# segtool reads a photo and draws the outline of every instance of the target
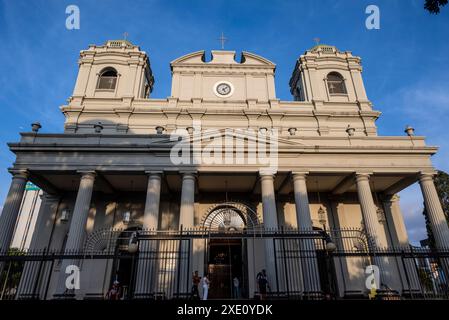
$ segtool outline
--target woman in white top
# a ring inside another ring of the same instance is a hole
[[[208,291],[210,282],[208,278],[208,277],[207,273],[203,278],[202,280],[203,294],[203,300],[207,300],[208,296]]]

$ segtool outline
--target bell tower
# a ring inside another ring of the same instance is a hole
[[[154,81],[149,60],[147,54],[138,47],[126,40],[109,40],[102,46],[90,45],[88,49],[80,52],[78,75],[73,93],[69,100],[69,107],[89,107],[84,104],[84,100],[91,98],[121,99],[123,107],[129,106],[134,99],[139,99],[148,98],[152,90]]]
[[[348,51],[343,52],[338,50],[335,46],[331,46],[322,44],[318,44],[300,56],[296,63],[290,82],[290,90],[296,101],[302,101],[313,102],[316,109],[325,108],[324,104],[328,102],[335,103],[341,103],[349,105],[355,103],[358,110],[363,110],[368,111],[372,110],[371,104],[367,97],[361,74],[362,70],[361,61],[360,57],[354,56]]]

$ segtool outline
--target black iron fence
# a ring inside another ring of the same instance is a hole
[[[63,252],[47,250],[22,251],[12,250],[0,255],[0,300],[19,299],[44,299],[66,298],[91,299],[191,299],[193,286],[192,273],[198,269],[200,276],[217,270],[215,274],[211,274],[210,297],[220,298],[315,299],[342,299],[346,298],[375,299],[449,299],[448,273],[449,250],[438,251],[414,247],[379,249],[373,249],[365,234],[358,229],[300,231],[292,229],[260,229],[237,231],[213,231],[201,229],[174,231],[137,230],[99,230],[90,235],[82,252]],[[261,269],[267,269],[268,284],[266,294],[260,286]],[[63,270],[64,261],[70,261],[72,268]],[[263,257],[272,256],[272,265],[268,265]],[[234,278],[238,279],[238,291],[233,290]]]

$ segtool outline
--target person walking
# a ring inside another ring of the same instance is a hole
[[[203,293],[203,300],[207,300],[208,298],[208,293],[210,282],[208,278],[208,274],[207,274],[203,277],[202,281]]]

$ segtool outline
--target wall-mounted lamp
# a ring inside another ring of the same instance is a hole
[[[288,131],[291,136],[295,135],[297,130],[297,128],[289,128]]]
[[[355,128],[351,127],[351,125],[348,125],[347,129],[346,130],[347,134],[350,136],[354,136]]]
[[[60,221],[63,222],[67,222],[69,220],[70,216],[70,210],[68,208],[64,208],[61,213]]]
[[[322,206],[320,206],[318,210],[318,215],[319,223],[324,226],[325,225],[327,220],[326,219],[326,213],[325,208],[324,210]]]
[[[98,123],[94,125],[95,134],[96,133],[101,133],[103,129],[103,127],[101,123],[102,122],[98,122]]]
[[[122,220],[123,224],[127,225],[128,224],[130,223],[131,219],[131,215],[130,211],[127,211],[123,213]]]
[[[128,252],[131,253],[136,253],[138,250],[138,244],[139,244],[138,240],[138,236],[137,232],[133,232],[129,240],[128,247]]]

